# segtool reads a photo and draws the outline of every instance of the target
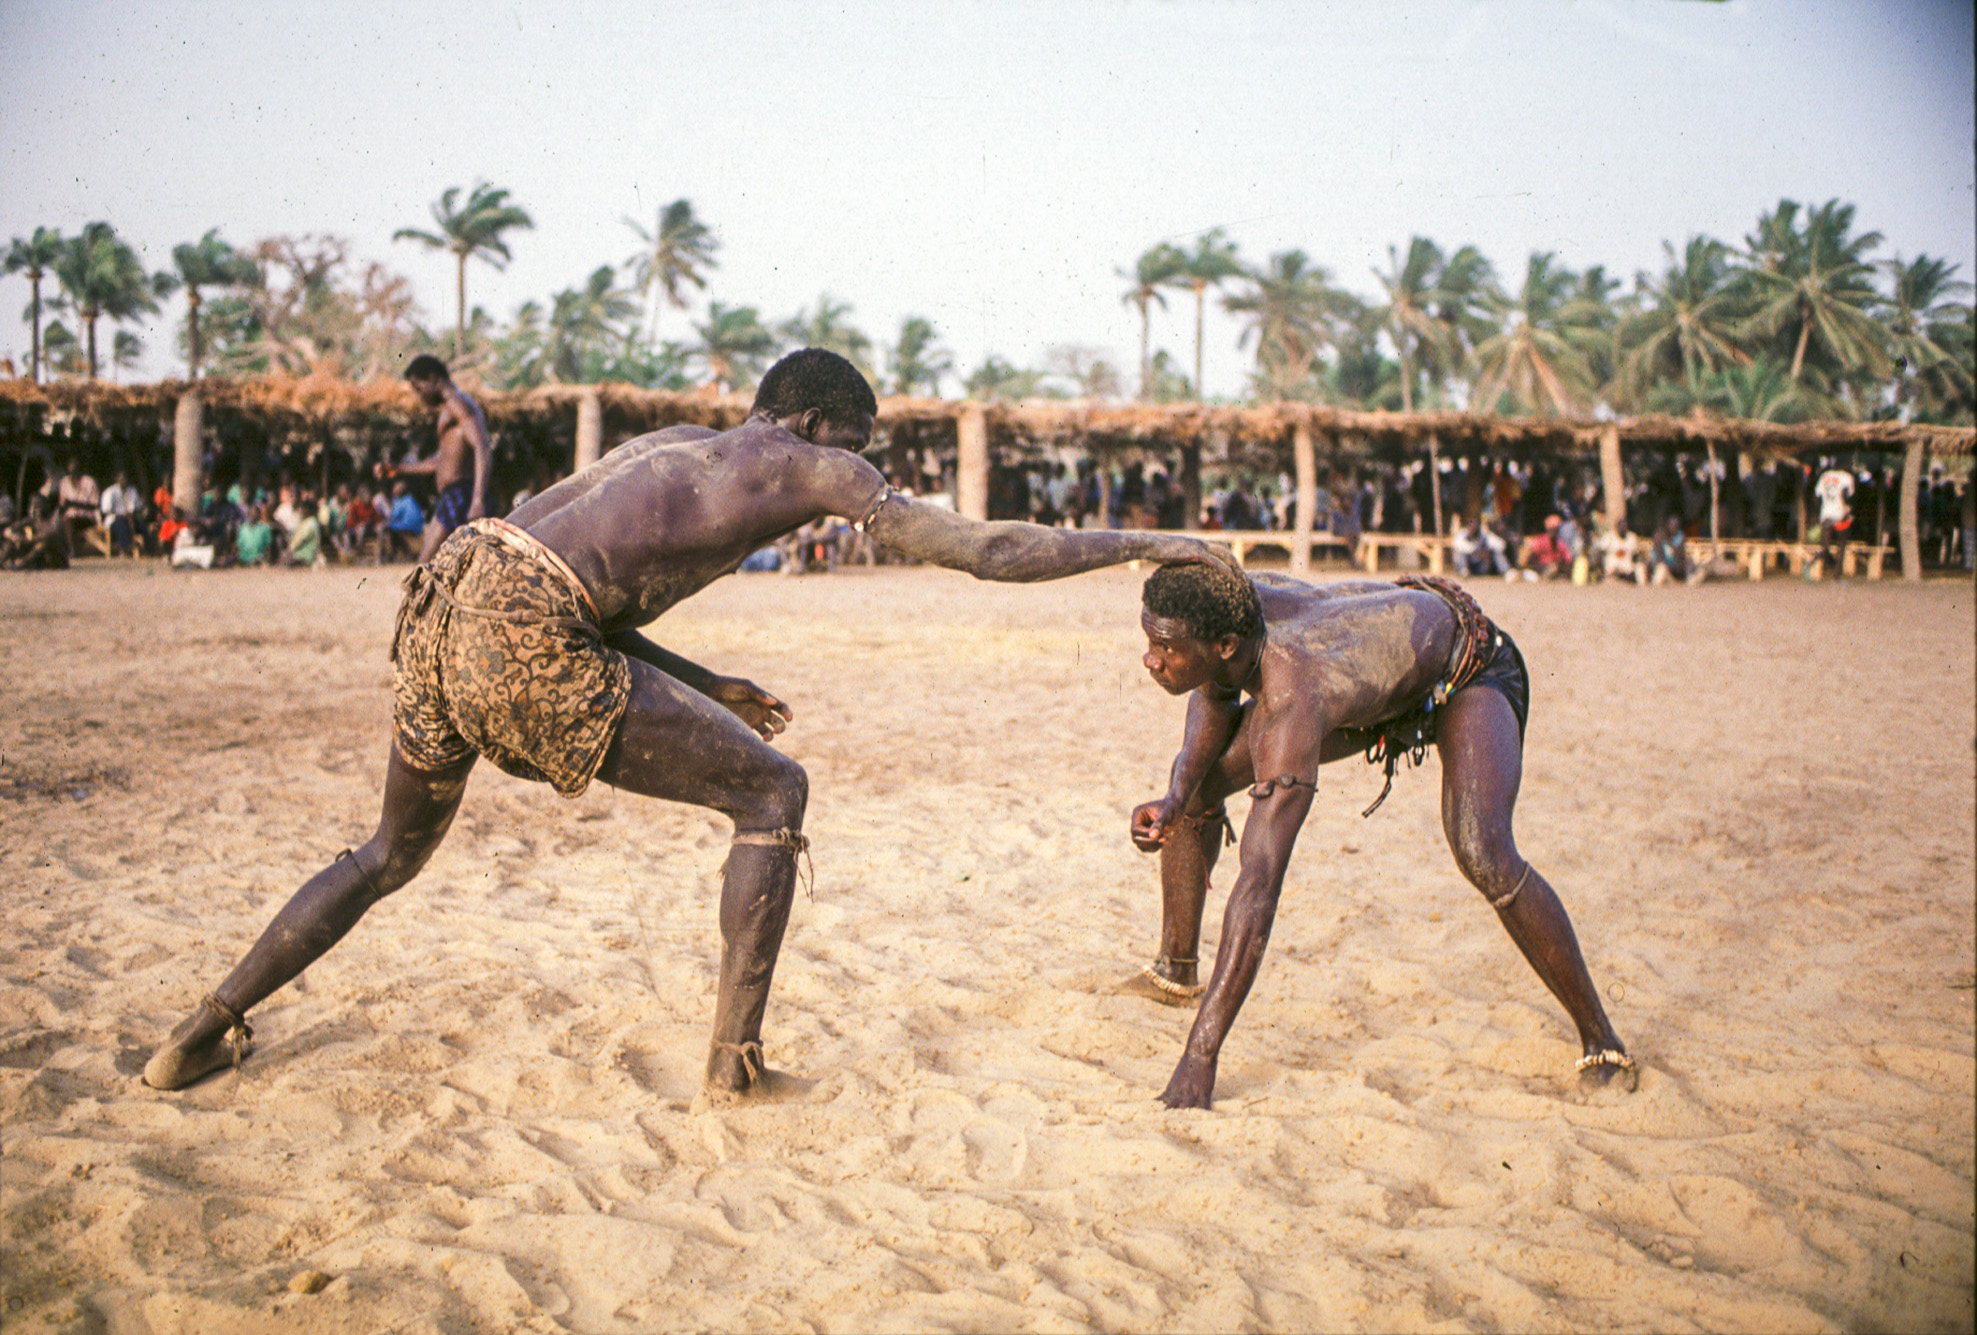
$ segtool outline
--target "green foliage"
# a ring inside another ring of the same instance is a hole
[[[710,302],[706,323],[694,326],[699,341],[687,349],[688,360],[703,368],[708,383],[725,392],[753,382],[766,366],[777,345],[774,334],[761,324],[757,310],[752,305],[730,308],[719,302]]]
[[[626,263],[649,308],[651,337],[656,343],[659,303],[654,299],[656,288],[675,309],[685,310],[686,303],[681,290],[683,283],[704,289],[706,285],[701,270],[718,267],[713,257],[720,244],[712,231],[695,216],[690,201],[681,197],[662,208],[651,233],[629,217],[622,220],[638,235],[645,246]]]
[[[42,329],[43,302],[41,284],[44,278],[50,276],[67,243],[58,230],[37,226],[30,237],[13,237],[0,265],[6,273],[20,273],[29,279],[32,299],[24,316],[32,325],[32,339],[28,378],[38,382],[41,377],[44,360]]]
[[[170,289],[169,275],[148,275],[135,251],[120,238],[109,222],[96,221],[86,224],[81,233],[65,240],[52,268],[73,309],[85,325],[88,375],[92,380],[98,375],[97,322],[102,316],[119,321],[158,311],[157,296]]]
[[[938,395],[940,378],[953,372],[952,357],[942,345],[931,322],[920,316],[909,316],[902,321],[897,341],[887,350],[887,365],[892,393],[910,395],[923,387],[928,395]]]
[[[499,272],[512,256],[502,234],[512,230],[534,228],[528,212],[509,202],[509,191],[481,182],[476,184],[464,203],[457,203],[461,188],[450,186],[430,209],[437,231],[403,227],[392,234],[394,240],[415,240],[430,249],[444,249],[455,256],[457,308],[455,356],[465,353],[466,316],[465,273],[467,260],[477,255]]]

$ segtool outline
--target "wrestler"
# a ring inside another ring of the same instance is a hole
[[[1168,693],[1190,695],[1184,736],[1165,797],[1134,809],[1130,833],[1136,847],[1161,854],[1162,930],[1159,956],[1131,989],[1176,1005],[1201,996],[1200,1011],[1162,1099],[1170,1107],[1209,1107],[1222,1045],[1253,983],[1266,946],[1294,841],[1311,805],[1320,764],[1359,754],[1384,765],[1386,785],[1365,815],[1384,801],[1400,761],[1419,763],[1431,743],[1441,756],[1443,829],[1462,874],[1486,897],[1516,945],[1574,1022],[1585,1054],[1578,1064],[1581,1085],[1636,1084],[1635,1067],[1603,1011],[1564,909],[1549,883],[1518,852],[1511,832],[1529,698],[1528,674],[1516,647],[1454,582],[1432,578],[1313,587],[1278,575],[1248,577],[1216,566],[1178,565],[1157,569],[1143,588],[1144,666]],[[1253,799],[1240,842],[1240,871],[1229,895],[1213,974],[1204,986],[1197,978],[1197,952],[1208,879],[1229,829],[1222,801],[1244,787]]]
[[[380,479],[409,474],[433,475],[438,494],[423,534],[419,562],[430,562],[446,538],[465,524],[486,515],[486,497],[491,467],[491,442],[483,412],[475,400],[452,383],[447,367],[436,356],[421,354],[407,366],[406,378],[425,405],[438,409],[436,452],[430,457],[396,465],[380,464],[376,471]]]
[[[300,888],[246,955],[144,1068],[147,1084],[176,1089],[241,1057],[251,1037],[245,1013],[334,945],[372,905],[414,878],[446,835],[477,757],[576,797],[593,778],[632,793],[708,807],[732,819],[736,833],[725,864],[719,915],[723,949],[706,1082],[710,1094],[759,1092],[762,1082],[761,1022],[791,902],[808,789],[804,770],[768,745],[793,716],[784,701],[748,681],[720,675],[650,641],[637,630],[776,540],[825,514],[851,516],[878,541],[922,560],[1001,582],[1051,579],[1134,559],[1230,561],[1226,552],[1169,533],[1061,530],[1014,522],[980,523],[897,494],[859,454],[873,432],[877,401],[863,377],[839,355],[809,348],[784,358],[763,378],[749,419],[725,434],[687,426],[636,439],[500,519],[471,522],[408,577],[393,641],[394,732],[378,828],[366,844],[342,854]]]

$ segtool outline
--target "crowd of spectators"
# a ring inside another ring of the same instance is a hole
[[[1888,467],[1853,468],[1836,459],[1769,461],[1741,471],[1672,453],[1630,478],[1623,530],[1608,533],[1598,474],[1587,465],[1460,458],[1430,465],[1373,463],[1320,475],[1311,526],[1354,544],[1362,532],[1433,533],[1438,516],[1449,539],[1449,561],[1459,573],[1530,579],[1694,581],[1710,571],[1689,559],[1688,540],[1711,535],[1712,481],[1716,532],[1725,538],[1813,538],[1808,513],[1817,479],[1841,471],[1851,485],[1852,542],[1891,544],[1900,500],[1898,472]],[[0,563],[11,569],[59,567],[90,546],[114,557],[165,556],[175,565],[205,568],[414,560],[429,516],[402,479],[390,487],[344,483],[321,495],[305,485],[208,487],[191,515],[177,508],[166,485],[146,499],[121,471],[103,488],[72,458],[15,512],[13,497],[0,496]],[[1250,531],[1288,530],[1296,525],[1296,490],[1287,476],[1220,475],[1192,515],[1179,469],[1138,461],[1111,469],[1089,459],[996,467],[990,478],[989,515],[1055,525]],[[1977,570],[1977,491],[1936,464],[1917,487],[1924,560]],[[756,555],[748,567],[798,572],[897,560],[841,519],[826,519]],[[930,456],[892,484],[910,496],[915,480],[932,502],[952,504],[953,468]]]
[[[236,481],[225,488],[207,487],[191,514],[177,505],[167,484],[146,499],[121,471],[103,488],[73,460],[28,498],[25,513],[17,513],[12,497],[0,496],[0,564],[9,570],[66,568],[77,554],[94,549],[114,558],[160,557],[177,567],[208,569],[255,565],[321,567],[331,562],[380,564],[416,558],[428,514],[403,480],[386,490],[361,484],[340,484],[326,493],[289,481],[249,488]]]

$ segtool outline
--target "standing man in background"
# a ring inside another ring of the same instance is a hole
[[[436,453],[428,458],[398,465],[380,464],[379,477],[394,477],[406,474],[431,474],[439,491],[432,514],[425,528],[419,562],[430,562],[447,536],[469,521],[485,517],[491,458],[491,443],[482,409],[472,398],[452,383],[447,367],[436,357],[426,353],[413,359],[405,376],[423,403],[439,410]]]

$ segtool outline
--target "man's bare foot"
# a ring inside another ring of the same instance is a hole
[[[1157,964],[1135,973],[1114,987],[1114,993],[1151,1000],[1169,1006],[1182,1007],[1194,1004],[1206,990],[1205,986],[1191,979],[1184,983],[1162,975]]]
[[[214,1028],[213,1019],[203,1008],[179,1025],[165,1045],[158,1050],[146,1064],[142,1076],[144,1083],[158,1090],[176,1090],[191,1085],[205,1076],[235,1064],[234,1049],[225,1026]],[[243,1044],[242,1057],[251,1049],[251,1041]]]
[[[1609,1090],[1619,1093],[1633,1093],[1638,1087],[1639,1075],[1637,1066],[1633,1059],[1618,1049],[1605,1049],[1585,1055],[1576,1065],[1580,1093],[1591,1094]]]

